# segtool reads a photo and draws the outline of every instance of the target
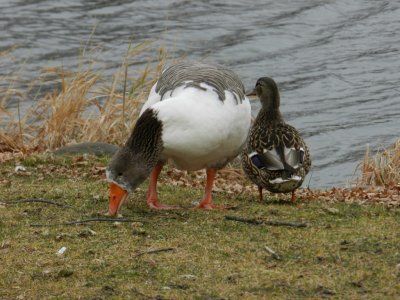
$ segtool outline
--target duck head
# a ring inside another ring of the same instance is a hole
[[[128,193],[134,191],[149,175],[151,171],[151,167],[147,166],[144,159],[140,157],[140,154],[133,153],[131,149],[127,147],[124,147],[116,152],[108,166],[106,171],[106,175],[109,186],[109,215],[114,216],[117,214],[123,202],[128,197]]]
[[[257,80],[255,87],[251,92],[246,94],[246,96],[258,96],[263,108],[269,110],[278,110],[280,105],[280,97],[278,87],[276,83],[272,78],[266,77],[262,77]]]

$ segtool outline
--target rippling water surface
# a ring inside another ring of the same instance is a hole
[[[356,166],[360,161],[368,144],[373,149],[390,146],[400,135],[400,1],[337,0],[315,1],[257,1],[251,0],[219,1],[104,1],[99,0],[85,1],[25,1],[0,0],[0,51],[17,46],[11,53],[18,61],[13,63],[1,62],[0,76],[15,71],[23,65],[20,76],[27,80],[37,77],[41,68],[60,65],[72,69],[76,68],[80,51],[96,25],[92,38],[94,43],[98,42],[104,49],[96,60],[100,62],[99,67],[111,74],[119,67],[131,37],[137,42],[151,40],[167,49],[170,57],[186,56],[191,59],[197,59],[224,64],[236,71],[250,90],[257,78],[268,75],[277,81],[281,90],[281,109],[287,121],[301,131],[311,149],[314,164],[310,187],[322,187],[345,185],[352,175]],[[143,54],[143,61],[152,59]]]

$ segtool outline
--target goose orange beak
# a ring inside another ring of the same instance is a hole
[[[128,192],[123,189],[116,184],[114,183],[110,183],[109,186],[109,215],[111,216],[115,216],[118,212],[123,202],[126,198],[128,194]]]

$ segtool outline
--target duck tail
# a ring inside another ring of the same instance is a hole
[[[284,179],[286,179],[290,178],[295,174],[296,170],[295,168],[294,168],[284,161],[283,163],[284,167]]]

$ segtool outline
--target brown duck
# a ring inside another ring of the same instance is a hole
[[[250,180],[258,186],[260,195],[260,200],[262,200],[262,191],[264,188],[269,191],[275,193],[285,193],[292,192],[292,201],[295,201],[295,190],[300,187],[311,166],[311,161],[309,151],[307,146],[297,130],[293,127],[285,123],[279,109],[280,103],[280,95],[277,85],[274,80],[268,77],[263,77],[258,79],[254,89],[247,96],[258,96],[262,106],[251,129],[246,146],[242,152],[241,158],[243,170]]]

